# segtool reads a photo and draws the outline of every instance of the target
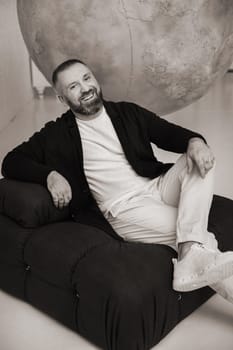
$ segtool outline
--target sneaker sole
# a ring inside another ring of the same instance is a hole
[[[229,261],[219,266],[214,266],[216,267],[211,268],[206,271],[205,276],[200,276],[200,280],[183,282],[174,282],[173,280],[173,289],[177,291],[186,292],[191,291],[207,286],[209,286],[227,278],[233,275],[233,261]]]
[[[228,291],[225,291],[224,287],[220,286],[218,286],[218,283],[214,284],[209,286],[218,294],[229,302],[233,304],[233,292],[229,293]]]

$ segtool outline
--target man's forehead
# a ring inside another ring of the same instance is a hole
[[[58,75],[60,75],[60,79],[65,82],[69,81],[70,79],[74,79],[74,78],[78,79],[83,77],[85,74],[92,73],[90,69],[85,65],[81,63],[76,63],[67,68]],[[59,80],[59,77],[58,78]]]

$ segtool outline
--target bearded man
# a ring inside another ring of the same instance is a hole
[[[189,291],[208,285],[232,302],[233,296],[227,278],[233,274],[233,252],[220,252],[217,248],[217,242],[213,234],[207,231],[208,217],[213,194],[213,184],[215,160],[212,151],[200,134],[168,122],[155,114],[135,104],[127,102],[108,102],[103,99],[100,86],[92,72],[86,64],[76,59],[71,59],[60,64],[53,73],[52,78],[54,87],[61,101],[71,108],[55,121],[48,122],[41,131],[36,133],[27,141],[17,147],[6,156],[3,163],[3,174],[10,178],[38,183],[47,187],[51,194],[55,207],[62,208],[69,205],[71,215],[75,221],[99,227],[118,240],[167,245],[178,251],[178,259],[173,259],[174,267],[173,288],[178,291]],[[165,150],[182,154],[175,164],[161,162],[154,155],[151,142]]]

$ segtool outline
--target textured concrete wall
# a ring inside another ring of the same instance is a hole
[[[21,27],[25,41],[32,56],[41,71],[50,79],[52,71],[57,64],[70,57],[77,57],[85,61],[92,67],[103,86],[103,90],[106,97],[114,100],[125,99],[137,102],[162,114],[181,108],[202,96],[212,84],[214,80],[225,72],[232,62],[233,46],[233,0],[110,0],[106,1],[94,0],[18,0],[18,12]]]
[[[30,74],[28,53],[23,40],[20,30],[17,17],[16,0],[1,0],[0,3],[0,58],[0,118],[0,132],[4,129],[26,102],[28,102],[32,97],[32,93],[30,81]]]

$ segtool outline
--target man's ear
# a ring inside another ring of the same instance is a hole
[[[57,97],[61,103],[65,103],[63,96],[57,94]]]

